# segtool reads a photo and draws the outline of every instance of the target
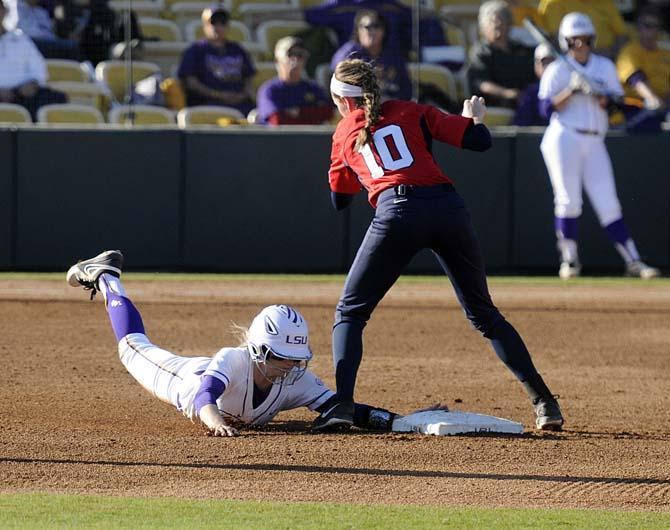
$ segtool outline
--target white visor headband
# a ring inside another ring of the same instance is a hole
[[[330,87],[330,91],[334,94],[341,97],[363,97],[363,91],[361,87],[345,83],[336,79],[335,74],[331,78]]]

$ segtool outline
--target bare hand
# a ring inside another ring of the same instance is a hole
[[[231,426],[225,424],[221,424],[210,430],[210,433],[212,436],[227,437],[239,436],[239,431]]]
[[[12,90],[8,89],[0,89],[0,101],[3,102],[12,102],[15,100],[15,96]]]
[[[17,91],[22,97],[27,98],[33,97],[37,92],[40,86],[36,82],[32,81],[18,87]]]
[[[462,116],[472,118],[477,122],[482,122],[486,114],[486,107],[484,98],[474,95],[469,99],[464,101]]]

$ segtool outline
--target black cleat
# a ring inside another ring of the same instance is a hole
[[[348,430],[353,424],[353,419],[354,405],[350,402],[341,402],[337,403],[317,417],[312,424],[311,430],[314,432],[330,432]]]
[[[81,261],[70,267],[67,273],[66,278],[69,285],[75,287],[81,286],[88,290],[92,290],[92,298],[98,288],[97,281],[101,274],[108,273],[117,277],[121,277],[123,262],[123,256],[121,252],[117,250],[109,250],[85,261]]]
[[[540,430],[551,431],[561,431],[564,423],[564,419],[555,396],[550,396],[548,397],[538,397],[533,403],[536,416],[536,428]]]

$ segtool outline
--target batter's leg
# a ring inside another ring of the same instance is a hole
[[[541,150],[549,175],[554,197],[555,232],[557,239],[557,245],[562,265],[562,276],[567,277],[579,275],[580,269],[577,241],[577,220],[582,211],[582,197],[583,149],[578,133],[564,129],[559,123],[554,123],[547,128],[541,144]]]
[[[591,143],[585,166],[584,187],[601,224],[618,252],[627,265],[640,259],[637,248],[629,233],[628,229],[623,219],[621,206],[617,194],[613,170],[610,158],[603,140],[595,138]]]
[[[452,211],[444,230],[444,240],[434,246],[434,250],[441,265],[452,282],[457,296],[468,318],[476,329],[489,339],[495,352],[501,360],[521,382],[535,406],[549,402],[554,406],[557,414],[553,421],[559,428],[563,420],[553,395],[536,369],[524,342],[516,330],[500,313],[492,301],[488,289],[484,263],[478,241],[466,209]]]

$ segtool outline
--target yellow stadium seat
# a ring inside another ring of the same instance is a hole
[[[412,79],[418,79],[421,84],[430,84],[441,90],[445,94],[450,97],[453,101],[459,101],[459,95],[455,75],[447,68],[440,65],[429,63],[408,63],[408,69]]]
[[[274,60],[274,48],[277,41],[282,37],[294,35],[310,27],[306,22],[302,21],[274,20],[259,23],[256,31],[257,39],[261,46],[267,60]]]
[[[259,62],[255,64],[256,72],[252,80],[253,93],[256,94],[259,88],[264,82],[273,78],[277,76],[277,71],[276,66],[274,62]]]
[[[208,2],[205,0],[165,0],[165,6],[168,11],[173,13],[175,12],[174,7],[178,4],[197,4],[204,7],[201,8],[198,17],[205,7],[211,7],[214,5],[219,5],[223,7],[230,12],[232,11],[231,6],[231,0],[223,0],[216,2]]]
[[[223,120],[230,120],[231,123],[242,123],[246,122],[244,115],[238,110],[232,107],[220,106],[197,106],[193,107],[187,107],[180,110],[177,114],[177,122],[180,128],[186,128],[194,126],[220,126]]]
[[[148,39],[169,42],[178,42],[183,40],[180,29],[175,22],[158,18],[143,17],[139,19],[139,23],[143,36]]]
[[[91,80],[90,72],[77,61],[60,59],[47,59],[46,63],[49,81],[88,82],[92,81]]]
[[[100,62],[96,67],[96,78],[108,86],[114,98],[118,101],[123,101],[127,86],[126,65],[124,61],[117,61],[113,60]],[[159,66],[154,63],[139,61],[132,63],[132,82],[133,84],[160,71]]]
[[[131,5],[132,10],[137,17],[160,17],[162,12],[165,10],[165,4],[164,0],[132,0],[132,3],[127,0],[110,0],[108,6],[117,13],[122,13]]]
[[[227,39],[237,42],[247,41],[251,41],[251,33],[248,27],[242,22],[235,20],[229,20],[228,29],[226,35]],[[187,41],[191,42],[204,39],[205,38],[201,20],[190,20],[186,25],[184,34]]]
[[[70,104],[53,104],[43,106],[38,110],[37,117],[39,123],[58,124],[104,124],[104,119],[102,113],[94,107],[84,105]]]
[[[175,113],[167,109],[161,107],[145,105],[134,105],[131,107],[127,105],[120,105],[111,109],[108,115],[108,122],[112,124],[130,124],[130,117],[132,111],[132,125],[175,125]]]
[[[48,86],[53,89],[66,93],[69,103],[90,106],[95,108],[105,114],[111,103],[111,94],[107,88],[96,83],[86,82],[62,81],[49,81]]]
[[[296,0],[296,2],[299,8],[304,10],[305,9],[323,4],[323,0]]]
[[[5,124],[30,124],[32,121],[30,114],[25,108],[19,105],[6,103],[0,103],[0,123]]]
[[[487,107],[486,115],[484,121],[487,127],[510,126],[515,113],[514,110],[502,107]]]
[[[174,74],[180,63],[183,52],[190,44],[187,42],[155,42],[145,41],[143,44],[143,51],[142,56],[144,60],[158,65],[164,78],[168,77]]]

